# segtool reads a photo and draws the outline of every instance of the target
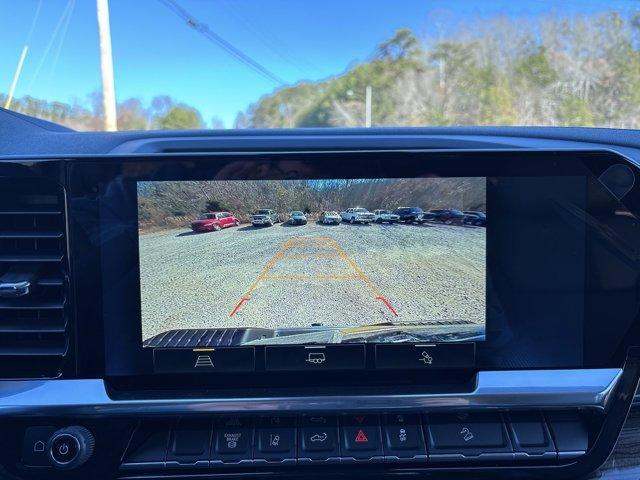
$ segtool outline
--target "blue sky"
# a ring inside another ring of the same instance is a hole
[[[524,20],[551,13],[586,13],[614,9],[626,12],[640,8],[640,4],[630,0],[574,0],[552,1],[530,0],[259,0],[177,0],[179,4],[221,36],[290,84],[305,79],[317,80],[340,73],[356,62],[367,59],[378,43],[392,35],[398,28],[409,27],[421,36],[436,35],[438,28],[464,20],[502,15]],[[156,95],[165,94],[198,108],[208,124],[213,116],[221,118],[226,127],[232,127],[237,113],[279,85],[259,75],[189,28],[158,0],[110,0],[111,29],[117,101],[136,96],[147,102]],[[38,98],[68,102],[74,100],[87,101],[87,95],[100,89],[100,74],[95,0],[76,0],[63,41],[64,22],[59,28],[57,38],[52,34],[70,0],[44,0],[29,42],[30,49],[16,91],[17,97],[28,94]],[[39,0],[0,0],[0,33],[0,92],[7,92],[23,46],[27,40]]]

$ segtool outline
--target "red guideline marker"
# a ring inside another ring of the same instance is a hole
[[[392,313],[393,315],[397,317],[398,315],[394,308],[386,298],[382,296],[379,296],[375,299],[381,300],[387,307]]]
[[[249,298],[245,296],[246,297],[242,297],[241,299],[230,314],[231,317],[233,317],[245,302],[249,301]]]

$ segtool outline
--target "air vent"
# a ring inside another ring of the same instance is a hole
[[[60,376],[68,350],[66,290],[67,278],[64,205],[62,188],[50,181],[0,178],[0,378],[52,378]]]

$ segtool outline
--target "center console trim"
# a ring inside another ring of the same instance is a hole
[[[256,397],[167,398],[113,399],[109,394],[104,379],[0,381],[0,418],[10,416],[62,416],[66,415],[94,417],[105,416],[148,416],[172,414],[257,413],[280,413],[375,411],[398,412],[468,409],[523,408],[585,408],[605,410],[622,375],[622,368],[603,369],[483,371],[477,373],[475,388],[470,392],[379,395]]]

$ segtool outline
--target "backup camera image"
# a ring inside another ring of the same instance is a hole
[[[415,178],[401,179],[210,181],[137,182],[142,333],[144,347],[183,347],[366,342],[382,343],[464,341],[484,340],[485,330],[486,288],[486,178]]]

